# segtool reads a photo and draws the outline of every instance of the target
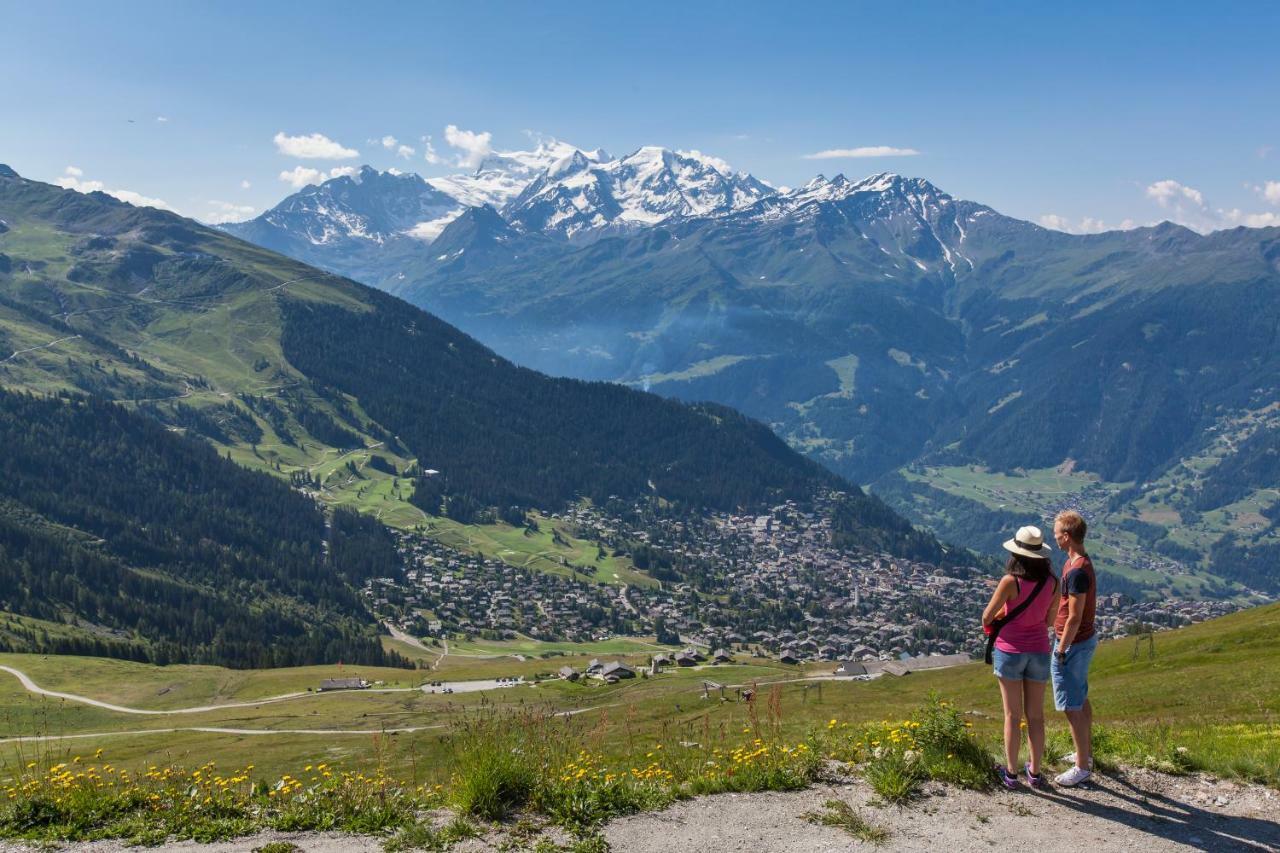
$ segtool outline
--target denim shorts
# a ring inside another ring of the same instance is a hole
[[[1059,664],[1056,654],[1053,658],[1051,668],[1054,692],[1055,707],[1059,711],[1070,711],[1081,710],[1088,696],[1088,671],[1098,643],[1097,634],[1087,640],[1073,643],[1068,649],[1065,664]]]
[[[1013,653],[1003,651],[997,647],[993,649],[994,674],[1000,678],[1012,680],[1024,680],[1044,683],[1050,679],[1050,653]]]

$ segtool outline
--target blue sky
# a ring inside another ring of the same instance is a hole
[[[1280,222],[1280,4],[1114,4],[862,3],[570,3],[364,4],[31,3],[2,1],[6,34],[0,64],[6,92],[0,119],[0,159],[29,177],[158,198],[183,213],[205,219],[264,211],[293,189],[279,175],[301,168],[326,171],[363,162],[433,175],[459,170],[423,159],[428,134],[441,160],[466,155],[444,141],[446,126],[489,136],[494,149],[529,148],[529,131],[620,154],[646,144],[701,150],[776,184],[800,184],[817,172],[855,176],[886,170],[927,178],[954,195],[981,201],[1011,215],[1079,230],[1172,218],[1204,229]],[[290,137],[318,134],[360,155],[341,159],[299,158],[317,148],[273,141],[280,132]],[[805,154],[882,146],[915,151],[916,155],[806,159]],[[414,148],[410,160],[396,155],[400,144]]]

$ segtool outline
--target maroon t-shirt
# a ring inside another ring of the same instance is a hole
[[[1091,559],[1086,555],[1068,560],[1064,566],[1059,601],[1059,605],[1054,628],[1056,636],[1061,639],[1069,614],[1069,596],[1085,594],[1085,606],[1079,627],[1072,643],[1090,639],[1095,633],[1096,578]]]

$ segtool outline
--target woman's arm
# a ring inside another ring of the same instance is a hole
[[[1005,575],[998,584],[989,603],[982,614],[982,624],[987,627],[997,618],[1000,611],[1005,604],[1014,597],[1016,586],[1016,579],[1010,575]]]

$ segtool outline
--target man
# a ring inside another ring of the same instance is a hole
[[[1069,510],[1058,514],[1053,525],[1056,544],[1068,555],[1063,571],[1055,629],[1057,644],[1050,666],[1056,708],[1066,714],[1076,752],[1067,758],[1075,765],[1056,777],[1057,784],[1067,787],[1076,786],[1090,778],[1093,763],[1091,738],[1092,710],[1088,697],[1088,670],[1098,642],[1094,626],[1096,594],[1096,579],[1093,565],[1083,546],[1088,525],[1079,513]]]

